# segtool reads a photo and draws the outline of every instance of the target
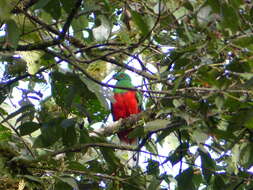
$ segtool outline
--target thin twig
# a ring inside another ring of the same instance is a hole
[[[18,131],[9,121],[5,121],[5,123],[7,123],[10,128],[15,132],[18,137],[22,142],[26,148],[29,153],[30,153],[33,158],[35,158],[35,155],[32,150],[22,137]],[[0,115],[3,121],[5,119],[3,115],[2,114],[1,112]]]

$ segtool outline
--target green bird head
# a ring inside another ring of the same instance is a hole
[[[131,81],[131,79],[129,75],[123,72],[118,72],[120,73],[115,73],[117,74],[113,75],[113,79],[120,81],[122,80]]]
[[[132,87],[134,87],[132,83],[131,84],[131,79],[129,75],[123,72],[118,72],[120,73],[115,73],[117,74],[113,75],[113,79],[117,80],[116,85],[114,86],[118,87],[134,88]],[[122,89],[114,88],[114,93],[123,93],[127,91],[128,90]]]

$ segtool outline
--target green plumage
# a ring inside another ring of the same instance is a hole
[[[123,72],[120,72],[116,74],[112,77],[117,80],[117,82],[115,86],[118,87],[130,88],[134,88],[134,86],[131,81],[131,79],[129,75]],[[142,96],[139,92],[136,92],[136,97],[138,101],[139,106],[141,109]],[[130,90],[127,89],[124,89],[114,88],[113,91],[115,93],[124,93]]]
[[[134,87],[131,81],[131,78],[129,77],[130,76],[122,72],[120,72],[116,74],[112,77],[117,80],[117,82],[115,86],[120,87],[128,88],[132,88]],[[130,90],[124,89],[114,88],[113,92],[116,93],[123,93],[128,91]]]

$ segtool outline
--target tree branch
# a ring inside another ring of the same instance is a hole
[[[143,111],[137,114],[134,114],[126,118],[122,119],[119,120],[111,124],[106,126],[107,127],[100,128],[99,130],[95,131],[95,133],[101,136],[109,136],[118,132],[122,129],[131,128],[133,128],[134,123],[135,124],[142,119],[146,121],[152,120],[154,117],[154,113],[155,111],[150,109],[150,110]]]
[[[79,8],[81,6],[82,0],[76,0],[76,4],[75,5],[72,9],[63,27],[62,31],[59,36],[58,40],[62,41],[64,39],[69,28],[73,19]]]

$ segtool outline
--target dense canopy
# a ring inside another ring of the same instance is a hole
[[[247,0],[96,0],[0,0],[0,174],[0,189],[41,189],[58,190],[79,189],[146,190],[167,189],[186,190],[209,189],[244,190],[253,188],[251,167],[253,162],[253,87],[253,57],[253,1]],[[111,120],[110,107],[111,96],[114,86],[112,75],[118,72],[128,72],[136,86],[127,90],[134,90],[143,95],[143,112],[115,122]],[[134,128],[130,136],[140,138],[140,143],[137,147],[120,144],[115,134],[123,128]],[[132,158],[127,155],[128,151],[139,154],[139,166],[130,168],[127,160]]]

